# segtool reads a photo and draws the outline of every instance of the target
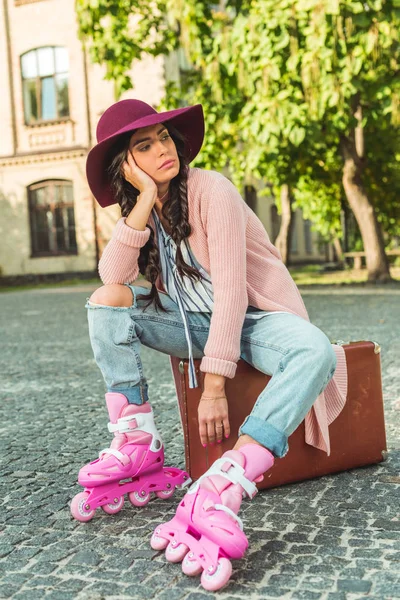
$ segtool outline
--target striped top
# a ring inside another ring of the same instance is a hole
[[[171,235],[167,234],[161,222],[155,209],[153,207],[153,216],[156,228],[162,275],[162,282],[165,290],[171,298],[178,306],[183,320],[189,355],[189,388],[198,387],[192,351],[192,341],[187,312],[201,312],[212,313],[214,304],[213,293],[213,288],[210,276],[197,261],[186,238],[181,241],[181,250],[185,263],[192,267],[197,268],[203,277],[197,282],[186,276],[181,277],[176,264],[176,255],[177,247]],[[258,319],[270,314],[284,311],[264,311],[250,306],[245,318]]]
[[[299,290],[283,262],[278,250],[271,242],[263,224],[254,212],[247,206],[236,187],[223,174],[213,171],[189,166],[187,183],[188,219],[191,227],[190,246],[196,258],[207,273],[212,276],[214,304],[209,334],[199,368],[201,372],[218,374],[230,378],[234,378],[241,350],[241,336],[244,319],[249,309],[249,305],[263,311],[281,311],[293,313],[309,321],[309,317]],[[99,265],[99,274],[104,284],[114,284],[133,283],[139,275],[138,259],[142,248],[148,241],[152,230],[156,229],[152,210],[145,230],[137,230],[127,225],[123,217],[119,220],[103,253]],[[330,444],[328,427],[341,411],[346,401],[347,389],[347,366],[345,352],[341,346],[332,345],[337,357],[337,367],[334,375],[325,389],[318,397],[305,419],[306,442],[330,454]],[[155,286],[162,292],[163,288],[160,274]],[[338,338],[344,335],[338,325]]]

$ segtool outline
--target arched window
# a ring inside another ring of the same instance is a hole
[[[69,63],[67,49],[63,47],[42,47],[25,53],[21,57],[21,67],[25,123],[30,124],[42,121],[51,121],[63,119],[69,117],[68,80]]]
[[[55,255],[77,254],[74,211],[73,192],[72,182],[63,180],[48,180],[31,185],[28,189],[28,195],[31,231],[32,257]]]

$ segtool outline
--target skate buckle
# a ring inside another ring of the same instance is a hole
[[[129,416],[123,417],[119,419],[116,424],[108,422],[108,429],[110,433],[116,433],[114,432],[125,433],[129,433],[130,431],[138,428],[140,424],[139,419],[139,415],[133,415]]]
[[[104,454],[110,454],[112,455],[125,467],[130,464],[131,461],[129,456],[115,449],[110,448],[106,448],[106,449],[101,450],[99,454],[99,458],[101,459]]]
[[[179,489],[184,489],[189,485],[192,483],[192,479],[189,477],[187,478],[186,478],[184,482],[178,486],[177,487],[181,488]]]
[[[187,492],[193,493],[197,491],[200,483],[203,479],[212,475],[220,475],[224,477],[234,484],[239,483],[250,498],[253,498],[257,492],[257,488],[254,483],[247,479],[244,474],[245,472],[244,468],[231,458],[221,457],[215,461],[212,465],[196,482]]]

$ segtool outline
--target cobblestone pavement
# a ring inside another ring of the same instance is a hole
[[[171,518],[182,491],[169,500],[154,499],[146,508],[137,509],[126,503],[121,513],[109,517],[99,510],[91,522],[84,524],[72,520],[67,504],[80,489],[76,482],[77,470],[108,444],[102,377],[93,359],[87,332],[84,301],[91,289],[64,288],[0,294],[1,452],[1,479],[0,597],[17,599],[88,600],[150,599],[169,600],[204,600],[217,597],[223,600],[283,598],[311,600],[395,599],[400,597],[400,524],[399,513],[400,419],[399,318],[400,290],[304,290],[303,295],[312,320],[332,339],[373,339],[382,345],[383,380],[389,454],[386,463],[258,493],[252,502],[244,501],[242,514],[251,546],[244,559],[235,563],[231,582],[217,595],[202,590],[198,578],[191,579],[183,575],[179,566],[167,563],[164,556],[150,549],[149,538],[156,523]],[[184,468],[183,443],[168,356],[143,348],[143,359],[153,401],[157,408],[157,421],[166,443],[166,463]]]

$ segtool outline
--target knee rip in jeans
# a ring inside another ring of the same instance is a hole
[[[114,311],[127,311],[134,307],[133,306],[129,307],[121,307],[115,306],[105,305],[94,303],[88,298],[87,297],[87,301],[85,307],[86,308],[93,310],[100,309],[108,309]]]

